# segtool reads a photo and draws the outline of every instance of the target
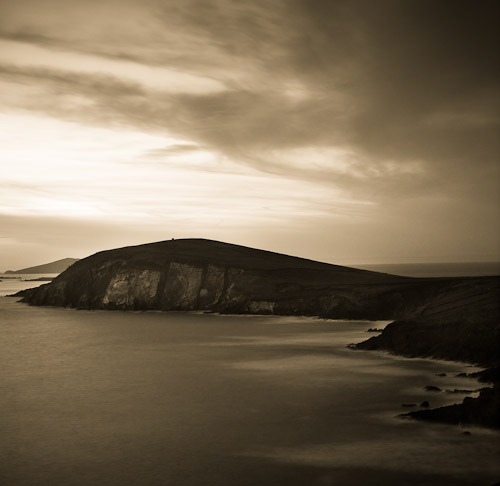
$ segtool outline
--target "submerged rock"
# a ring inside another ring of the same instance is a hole
[[[457,425],[474,425],[495,428],[500,428],[500,387],[497,385],[482,391],[477,399],[466,397],[461,404],[446,406],[435,409],[410,412],[404,415],[419,420],[424,420]]]

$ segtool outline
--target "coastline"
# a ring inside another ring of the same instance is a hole
[[[466,364],[482,367],[482,371],[462,374],[464,377],[473,378],[486,385],[491,385],[470,392],[479,392],[479,396],[475,398],[468,396],[464,397],[461,403],[434,408],[415,410],[400,415],[399,417],[453,425],[470,426],[476,426],[500,430],[500,367],[498,363],[498,352],[497,341],[492,340],[493,348],[489,355],[483,355],[481,359],[471,359],[469,352],[459,353],[452,343],[445,343],[449,345],[436,350],[436,354],[430,354],[428,349],[420,352],[408,347],[408,344],[414,342],[414,336],[407,331],[410,323],[395,321],[387,326],[378,336],[374,336],[360,343],[349,347],[354,350],[373,350],[384,351],[397,356],[402,356],[410,358],[427,358],[435,360],[460,361]],[[421,332],[422,323],[411,323],[414,330]],[[429,390],[436,392],[444,392],[430,383]],[[488,338],[482,337],[483,341]]]
[[[489,369],[500,365],[500,277],[410,278],[333,265],[199,238],[152,243],[100,252],[75,263],[49,283],[19,292],[15,295],[31,305],[65,307],[90,310],[155,311],[196,311],[232,314],[296,316],[317,316],[325,319],[392,321],[379,335],[357,344],[354,349],[386,350],[405,357],[435,358],[472,363]],[[498,414],[491,410],[499,399],[496,386],[492,392],[483,391],[475,401],[463,400],[458,418],[448,419],[458,422],[468,421],[482,425],[498,427]],[[428,411],[424,417],[439,418],[439,413]]]
[[[478,426],[493,429],[500,429],[500,392],[499,379],[500,373],[498,365],[494,365],[491,361],[484,361],[480,363],[465,359],[456,359],[441,355],[430,355],[426,353],[405,352],[401,349],[384,347],[379,341],[388,327],[390,333],[399,322],[388,320],[383,321],[375,320],[378,324],[386,322],[385,328],[376,330],[381,334],[355,344],[349,344],[347,347],[353,350],[363,350],[384,351],[396,357],[402,357],[420,359],[430,359],[434,361],[455,362],[462,363],[466,366],[476,366],[484,369],[477,372],[462,374],[470,378],[477,378],[479,382],[494,385],[490,387],[485,387],[471,392],[479,391],[480,395],[476,398],[466,396],[461,403],[434,408],[426,408],[425,401],[420,404],[420,409],[401,414],[398,417],[445,424],[467,426]],[[198,311],[175,311],[141,310],[132,312],[155,312],[201,314],[213,314],[219,316],[242,316],[255,317],[259,314],[233,313]],[[334,319],[321,316],[303,316],[291,315],[287,316],[272,314],[260,314],[263,317],[301,317],[329,321],[345,321],[349,319]],[[18,298],[23,295],[7,295],[6,297]],[[367,333],[373,333],[373,330],[368,330]],[[409,405],[401,404],[402,408]],[[446,393],[445,389],[440,392]],[[416,408],[418,404],[413,404]],[[131,312],[122,310],[122,312]],[[360,319],[351,319],[355,321]]]

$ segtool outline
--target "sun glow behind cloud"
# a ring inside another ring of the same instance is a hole
[[[271,177],[232,161],[226,156],[205,149],[190,141],[133,131],[93,128],[34,115],[0,115],[1,134],[0,141],[4,147],[2,160],[3,188],[1,212],[10,215],[27,215],[54,216],[118,222],[129,224],[170,224],[195,233],[200,226],[216,224],[235,228],[257,224],[287,225],[295,218],[327,215],[340,219],[362,215],[366,202],[349,199],[339,191],[328,187],[320,189],[314,184],[291,178]]]

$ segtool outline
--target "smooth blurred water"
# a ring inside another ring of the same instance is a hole
[[[40,285],[50,283],[47,281],[33,281],[33,279],[37,279],[41,277],[55,277],[59,274],[46,274],[42,275],[38,274],[0,274],[0,297],[14,294],[22,290],[37,287]]]
[[[464,429],[402,420],[394,416],[406,411],[400,404],[429,400],[433,406],[460,401],[463,396],[423,391],[423,387],[431,384],[444,388],[477,388],[477,382],[452,376],[459,372],[473,370],[463,364],[417,359],[402,359],[377,352],[349,350],[345,345],[369,338],[368,327],[382,327],[383,323],[330,321],[308,318],[230,316],[188,313],[79,311],[67,309],[31,307],[2,296],[0,300],[0,442],[0,483],[8,485],[303,485],[490,485],[500,479],[500,433],[468,427],[473,435],[463,435]],[[435,376],[444,371],[447,377]]]

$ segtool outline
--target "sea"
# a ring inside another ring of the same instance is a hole
[[[500,262],[492,261],[494,262],[470,262],[448,263],[409,263],[383,264],[351,265],[356,268],[403,276],[422,278],[455,277],[466,277],[495,276],[500,275]]]
[[[300,486],[451,485],[490,486],[500,480],[500,432],[474,427],[447,426],[404,419],[398,415],[416,409],[427,399],[432,407],[459,402],[478,393],[450,393],[445,390],[475,390],[484,385],[458,374],[479,369],[464,363],[402,358],[376,351],[354,351],[347,346],[373,336],[368,328],[383,328],[388,322],[326,320],[308,317],[224,315],[182,312],[143,312],[93,311],[31,306],[18,302],[18,298],[0,296],[0,483],[11,486],[163,485],[174,486]],[[2,295],[24,286],[43,283],[2,280]],[[440,392],[425,391],[427,385],[439,386]]]

